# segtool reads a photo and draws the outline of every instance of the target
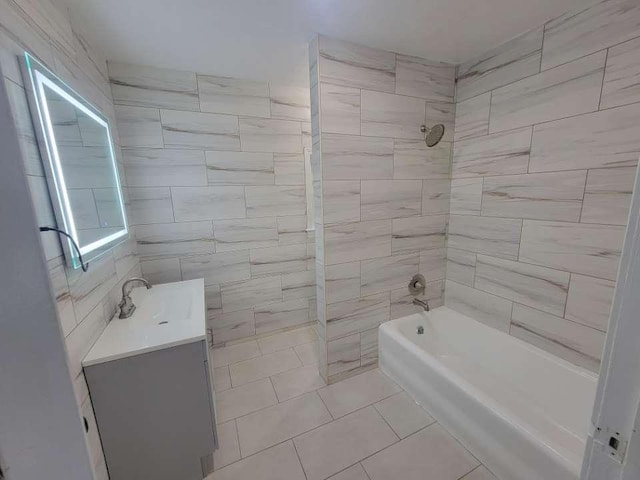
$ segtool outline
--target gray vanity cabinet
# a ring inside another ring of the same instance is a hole
[[[189,343],[85,367],[85,374],[89,388],[108,469],[111,480],[201,480],[212,468],[212,454],[215,447],[215,417],[213,393],[206,340]]]

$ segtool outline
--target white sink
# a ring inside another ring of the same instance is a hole
[[[202,340],[206,338],[204,291],[204,279],[197,279],[188,281],[155,285],[148,291],[144,286],[133,289],[131,296],[133,302],[137,307],[132,316],[125,319],[119,319],[117,314],[112,319],[82,362],[84,367]]]

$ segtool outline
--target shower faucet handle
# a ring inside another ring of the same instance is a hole
[[[409,291],[412,296],[416,296],[424,294],[426,287],[426,281],[424,276],[420,274],[415,274],[409,283],[408,287]]]

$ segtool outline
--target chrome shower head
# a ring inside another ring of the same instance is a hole
[[[438,144],[442,138],[445,132],[445,128],[443,124],[437,124],[430,128],[426,127],[426,125],[422,125],[420,131],[425,134],[425,142],[428,147],[432,147]]]

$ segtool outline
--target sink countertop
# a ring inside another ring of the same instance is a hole
[[[118,319],[119,312],[114,316],[84,359],[81,365],[85,367],[206,339],[206,330],[204,292],[204,279],[186,281],[155,285],[149,290],[142,286],[134,288],[131,294],[132,301],[137,307],[132,316],[125,319]]]

